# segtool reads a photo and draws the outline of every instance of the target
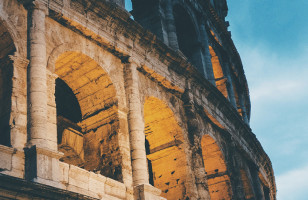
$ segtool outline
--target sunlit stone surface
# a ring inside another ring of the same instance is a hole
[[[172,0],[132,0],[133,9],[131,13],[125,10],[124,0],[0,0],[0,199],[94,199],[113,200],[117,199],[138,200],[208,200],[249,199],[276,200],[275,180],[271,162],[249,126],[250,110],[249,90],[240,58],[232,41],[225,18],[228,10],[226,0],[192,0],[188,1]]]

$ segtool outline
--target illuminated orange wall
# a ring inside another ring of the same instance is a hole
[[[216,143],[214,139],[208,135],[204,135],[201,142],[202,149],[202,153],[204,162],[205,170],[207,174],[208,185],[209,189],[210,196],[212,200],[230,200],[232,196],[232,194],[230,184],[230,179],[227,173],[227,169],[222,152],[221,152],[219,147]]]
[[[211,59],[214,75],[215,80],[217,88],[218,88],[223,95],[227,98],[228,98],[228,94],[226,84],[227,80],[224,76],[223,71],[221,65],[219,61],[219,59],[214,50],[210,45],[209,48],[211,56]]]
[[[165,103],[155,98],[151,97],[146,100],[144,107],[145,133],[150,146],[150,153],[147,157],[152,163],[154,186],[162,190],[162,196],[171,200],[187,199],[185,186],[186,176],[186,157],[183,148],[183,138],[181,129],[174,117],[174,115],[170,108]]]

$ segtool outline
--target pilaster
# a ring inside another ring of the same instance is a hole
[[[184,107],[186,116],[187,117],[188,137],[191,150],[190,156],[192,161],[191,169],[187,171],[193,174],[189,175],[195,180],[191,181],[195,184],[191,184],[190,188],[186,189],[191,193],[190,199],[199,199],[210,200],[210,195],[208,189],[207,179],[205,170],[203,162],[201,144],[201,135],[202,131],[198,121],[197,112],[194,105],[193,95],[190,90],[191,90],[191,86],[189,82],[187,82],[187,88],[183,96]],[[197,195],[196,191],[197,189]]]
[[[241,93],[239,95],[239,101],[242,112],[242,117],[245,123],[248,124],[249,124],[249,122],[247,114],[246,107],[244,102],[245,102],[243,93],[241,90]]]
[[[125,66],[125,73],[124,71],[125,79],[125,87],[127,95],[129,109],[128,116],[128,121],[130,136],[130,142],[132,162],[133,182],[134,186],[141,184],[149,184],[149,177],[147,168],[147,164],[145,147],[145,143],[144,124],[143,117],[141,111],[141,105],[139,93],[139,88],[138,83],[139,81],[137,67],[137,63],[131,62]]]
[[[258,170],[257,166],[253,165],[254,166],[250,166],[249,169],[252,179],[253,184],[253,188],[255,195],[255,199],[261,200],[265,200],[264,194],[260,179],[259,178],[258,174]]]
[[[234,91],[233,84],[231,83],[233,83],[230,73],[230,69],[228,65],[225,65],[225,75],[227,79],[227,88],[229,99],[230,102],[235,109],[237,109],[236,101]]]
[[[10,130],[11,138],[11,147],[21,150],[23,149],[27,141],[27,83],[27,67],[30,61],[16,53],[14,54],[9,56],[13,63],[12,91],[11,104],[11,111],[10,122],[11,132]]]
[[[175,22],[173,14],[173,7],[172,2],[171,0],[167,0],[166,2],[165,9],[165,19],[167,27],[168,38],[168,42],[170,47],[175,50],[178,50],[179,48],[176,31]]]
[[[30,63],[28,70],[28,141],[27,146],[25,149],[25,175],[26,179],[56,187],[60,187],[59,181],[60,177],[59,158],[64,154],[58,153],[57,140],[57,132],[50,130],[48,118],[48,108],[47,73],[47,69],[45,31],[45,18],[48,13],[47,1],[43,0],[28,0],[23,2],[25,7],[28,11],[28,41],[29,50],[28,54]]]
[[[144,123],[141,109],[141,105],[139,91],[139,80],[137,68],[138,64],[130,59],[130,63],[126,64],[124,71],[125,85],[128,103],[128,123],[130,140],[131,162],[133,179],[134,193],[135,199],[142,200],[157,200],[164,199],[160,195],[162,191],[154,187],[149,184],[149,176],[147,166],[147,160],[146,155],[145,144]]]
[[[201,41],[203,48],[203,57],[205,65],[204,74],[205,72],[205,77],[215,86],[216,86],[213,69],[211,59],[210,50],[209,52],[209,47],[208,36],[206,31],[204,22],[203,21],[200,25],[200,29]]]
[[[36,145],[37,147],[49,149],[56,152],[57,148],[56,135],[48,134],[47,123],[47,80],[46,67],[47,63],[46,58],[45,26],[45,17],[47,13],[48,9],[46,3],[43,1],[36,0],[34,1],[26,1],[25,6],[28,10],[29,18],[29,29],[28,33],[29,49],[29,57],[30,63],[28,71],[28,102],[29,100],[28,109],[28,132],[29,130],[28,146]]]

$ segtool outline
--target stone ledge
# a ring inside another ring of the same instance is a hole
[[[0,171],[12,170],[12,158],[13,154],[17,151],[14,148],[5,146],[4,145],[0,145],[0,161],[1,159],[0,166]]]
[[[135,189],[135,198],[139,200],[166,200],[166,199],[160,196],[161,192],[161,190],[149,184],[143,184],[135,186],[134,191]]]
[[[23,195],[22,197],[26,199],[56,199],[77,200],[75,199],[82,200],[97,200],[97,198],[95,198],[80,194],[69,191],[46,185],[22,179],[0,174],[0,188],[3,188],[0,192],[0,199],[5,198],[12,198],[12,195],[15,198],[19,199],[20,196]]]

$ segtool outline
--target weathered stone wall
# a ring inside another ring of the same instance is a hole
[[[5,112],[6,120],[0,120],[8,128],[8,132],[1,133],[0,159],[1,173],[45,185],[78,193],[99,199],[197,199],[240,199],[253,197],[257,199],[275,199],[275,183],[270,161],[248,125],[250,105],[246,81],[238,55],[230,44],[231,40],[210,6],[206,9],[207,2],[191,1],[187,2],[169,1],[152,9],[162,14],[152,13],[151,17],[161,29],[161,40],[132,20],[127,12],[113,3],[75,0],[34,1],[0,0],[0,32],[3,36],[0,48],[1,61],[0,92],[1,108],[1,117]],[[203,61],[204,73],[200,73],[178,49],[172,7],[179,4],[188,10],[200,40],[199,53]],[[75,122],[57,113],[56,78],[62,79],[71,90],[80,108],[81,116]],[[194,13],[204,11],[205,15],[199,22]]]

